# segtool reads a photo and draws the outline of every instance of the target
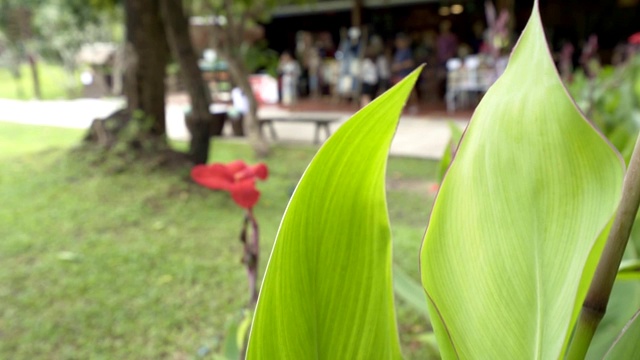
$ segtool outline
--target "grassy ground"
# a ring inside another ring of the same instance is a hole
[[[31,71],[28,65],[24,64],[20,69],[21,75],[19,81],[16,81],[8,69],[4,68],[0,68],[0,98],[15,99],[31,99],[35,98]],[[66,87],[68,78],[61,66],[39,62],[38,65],[40,85],[43,99],[65,99],[69,97]],[[79,81],[76,85],[78,92],[80,89]]]
[[[239,263],[241,250],[237,235],[243,215],[227,194],[211,192],[187,182],[187,172],[150,171],[142,165],[125,173],[111,171],[108,166],[94,167],[88,165],[90,155],[67,151],[82,135],[81,131],[0,123],[0,281],[0,359],[187,359],[211,356],[219,346],[227,322],[235,316],[247,301],[245,273]],[[418,251],[433,198],[428,193],[428,179],[433,179],[434,163],[422,160],[391,158],[388,170],[388,199],[393,231],[395,262],[417,280],[418,276]],[[282,214],[297,181],[315,152],[315,147],[277,147],[269,161],[271,177],[259,185],[263,195],[256,212],[262,231],[262,260],[267,258]],[[398,315],[406,358],[425,358],[423,346],[416,340],[427,326],[419,314],[399,300]],[[252,162],[251,151],[243,144],[219,141],[214,144],[212,161],[229,161],[240,157]]]

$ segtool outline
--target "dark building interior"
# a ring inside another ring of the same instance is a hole
[[[552,49],[557,50],[566,42],[570,42],[579,48],[592,33],[598,35],[600,53],[604,62],[608,62],[614,48],[618,43],[623,42],[633,33],[640,31],[640,0],[540,0],[540,7],[548,38]],[[377,34],[388,40],[400,32],[411,34],[430,30],[437,31],[440,23],[444,20],[448,20],[453,24],[452,29],[462,43],[474,42],[473,24],[479,22],[485,24],[485,0],[449,1],[418,0],[412,1],[363,1],[361,13],[362,24],[369,29],[368,34]],[[265,33],[271,48],[278,51],[292,49],[295,45],[296,30],[303,30],[314,32],[326,31],[330,32],[335,43],[340,43],[340,29],[351,26],[354,1],[321,1],[316,4],[296,7],[292,6],[281,12],[276,11],[271,21],[265,25]],[[514,36],[518,34],[524,26],[531,10],[532,1],[512,1]],[[441,15],[440,9],[455,4],[464,5],[464,11],[459,14]]]

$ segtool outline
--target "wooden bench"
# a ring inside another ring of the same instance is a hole
[[[274,126],[274,122],[304,123],[310,123],[315,124],[315,129],[314,144],[320,144],[320,132],[323,128],[326,135],[325,140],[329,138],[331,134],[331,131],[329,125],[340,120],[339,118],[319,118],[297,117],[274,117],[272,118],[265,118],[259,119],[259,129],[261,134],[263,134],[263,127],[268,125],[271,137],[274,140],[279,140]]]

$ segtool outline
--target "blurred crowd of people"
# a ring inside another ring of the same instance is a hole
[[[563,41],[560,50],[554,55],[558,68],[559,72],[564,81],[569,83],[573,81],[574,71],[579,66],[588,78],[596,77],[601,68],[601,60],[599,50],[599,42],[597,34],[592,34],[580,45],[581,49],[579,53],[576,50],[576,46],[569,41]],[[640,53],[640,31],[631,35],[623,41],[620,41],[613,50],[610,61],[612,66],[618,66],[622,65],[630,59]]]
[[[398,33],[388,38],[358,28],[342,29],[339,44],[335,45],[332,35],[328,32],[313,33],[304,31],[297,32],[295,50],[281,53],[278,69],[281,99],[284,105],[292,105],[301,97],[313,97],[327,96],[359,102],[363,106],[409,74],[420,64],[427,64],[420,78],[417,90],[412,93],[409,103],[409,111],[413,111],[419,101],[443,101],[447,90],[447,74],[453,70],[447,68],[447,64],[451,59],[465,58],[474,54],[480,54],[482,60],[477,64],[494,69],[498,58],[505,54],[503,50],[509,46],[509,39],[499,30],[505,27],[506,19],[502,16],[493,18],[490,28],[485,27],[484,22],[479,22],[473,25],[475,37],[463,43],[453,30],[452,23],[447,20],[442,21],[437,29],[411,33]]]
[[[508,56],[515,41],[514,35],[509,29],[510,14],[505,10],[498,12],[492,5],[486,8],[486,21],[478,21],[469,25],[471,29],[462,29],[467,36],[463,39],[456,32],[450,21],[443,19],[437,28],[418,32],[401,33],[385,38],[365,28],[342,29],[337,47],[329,31],[314,33],[303,31],[297,32],[295,49],[281,54],[278,70],[281,102],[285,105],[293,105],[301,96],[314,98],[325,96],[358,102],[362,107],[409,74],[420,64],[426,64],[416,87],[409,99],[408,112],[415,111],[419,103],[444,101],[450,111],[469,103],[469,97],[474,96],[477,100],[505,70],[508,60]],[[593,71],[593,61],[598,56],[598,38],[594,35],[584,41],[578,61],[572,43],[565,43],[553,54],[561,75],[569,82],[576,65],[582,66],[586,72]],[[613,62],[619,62],[629,54],[630,45],[624,45],[615,51]],[[640,41],[637,34],[631,43]]]

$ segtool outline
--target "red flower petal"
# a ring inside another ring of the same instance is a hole
[[[194,167],[191,172],[192,179],[197,183],[208,188],[216,190],[224,190],[229,191],[234,201],[240,206],[244,208],[252,208],[256,204],[260,197],[260,193],[255,186],[255,178],[264,179],[268,178],[268,169],[266,165],[261,163],[248,167],[241,159],[227,164],[216,163],[209,165],[199,165]]]
[[[228,191],[232,184],[226,180],[219,178],[203,178],[201,179],[194,179],[196,183],[213,190],[223,190]]]
[[[255,176],[251,168],[247,168],[234,174],[234,178],[235,182],[238,182],[250,179],[254,179],[256,177]]]
[[[260,180],[265,180],[267,179],[269,174],[267,165],[263,163],[259,163],[250,167],[257,178],[262,179]]]
[[[252,178],[256,178],[264,180],[268,177],[268,170],[266,164],[260,163],[249,167],[237,173],[235,173],[234,177],[236,181],[240,181]]]
[[[256,204],[260,197],[260,193],[255,187],[255,182],[251,179],[249,180],[242,181],[233,185],[229,191],[233,199],[239,206],[247,209],[251,208]]]
[[[233,183],[233,177],[224,165],[217,163],[216,164],[206,165],[196,165],[191,171],[191,177],[196,183],[214,190],[228,190]]]
[[[203,176],[208,172],[207,167],[206,165],[195,165],[191,170],[191,177],[195,179],[195,178],[199,178]]]
[[[237,160],[229,163],[225,165],[231,175],[234,175],[241,171],[245,170],[248,167],[246,163],[245,163],[241,160]]]
[[[232,175],[224,164],[215,163],[208,165],[198,165],[193,168],[191,172],[192,177],[224,177],[228,179],[232,179],[233,177]]]

